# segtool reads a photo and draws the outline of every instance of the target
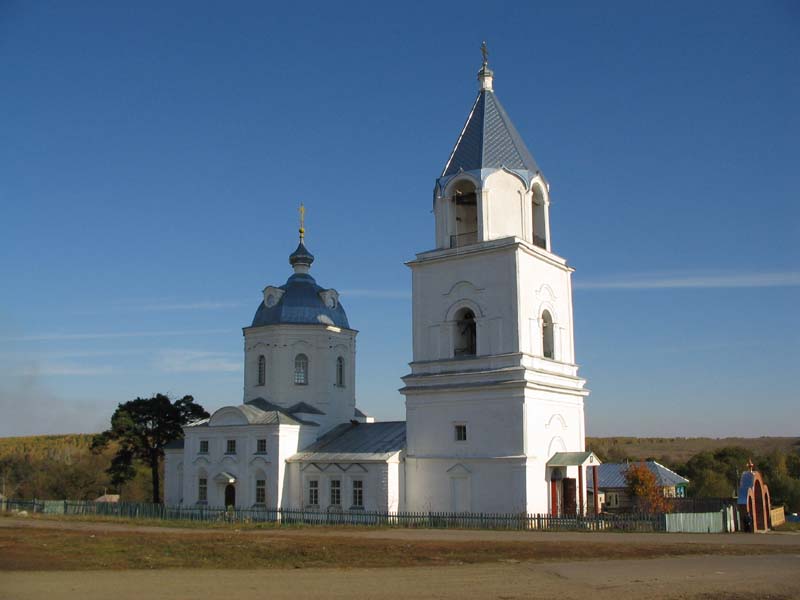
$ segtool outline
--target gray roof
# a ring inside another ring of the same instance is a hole
[[[547,467],[578,466],[583,465],[594,453],[590,451],[584,452],[557,452],[547,461]],[[599,459],[596,464],[600,464]]]
[[[317,408],[305,402],[299,402],[285,410],[291,414],[300,413],[311,414],[324,415],[325,413]]]
[[[234,407],[245,417],[248,425],[265,425],[278,424],[301,425],[311,425],[316,426],[319,424],[314,422],[300,419],[290,414],[288,410],[259,397]],[[208,426],[211,419],[205,419],[201,421],[187,425],[187,427]],[[218,410],[224,410],[232,407],[224,407]]]
[[[442,177],[454,175],[460,171],[478,171],[484,169],[496,169],[504,167],[516,171],[526,172],[528,179],[540,172],[540,169],[493,91],[484,89],[480,91],[460,136],[442,173]]]
[[[626,488],[625,473],[631,463],[604,463],[597,466],[599,477],[599,489],[607,489]],[[670,487],[689,484],[689,480],[679,475],[673,471],[654,461],[646,461],[646,465],[651,472],[655,475],[659,486],[664,487]],[[587,470],[587,489],[593,489],[593,467]]]
[[[364,418],[368,416],[368,415],[356,407],[354,410],[354,416],[357,417]]]
[[[385,461],[406,447],[406,423],[402,421],[362,423],[348,423],[337,426],[308,447],[291,457],[289,461],[330,462],[353,461]]]

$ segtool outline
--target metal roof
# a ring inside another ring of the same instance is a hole
[[[385,461],[406,447],[406,421],[393,421],[391,422],[361,423],[348,423],[337,426],[308,447],[291,457],[289,461],[330,462],[361,461]]]
[[[268,308],[262,301],[256,312],[252,323],[253,327],[278,324],[301,324],[332,325],[344,328],[350,328],[346,313],[341,303],[337,301],[334,308],[327,307],[320,294],[326,290],[318,285],[312,276],[306,273],[295,273],[287,280],[286,284],[279,287],[285,292],[274,306]]]
[[[590,457],[594,457],[592,461],[595,464],[601,464],[598,458],[590,451],[585,452],[556,452],[547,462],[547,467],[555,467],[578,466],[583,465],[589,461]]]
[[[599,481],[598,489],[604,489],[625,488],[627,485],[625,479],[625,474],[629,465],[635,463],[604,463],[597,466]],[[689,480],[679,475],[673,471],[654,461],[646,461],[645,463],[649,470],[655,475],[659,486],[664,487],[669,487],[688,484]],[[593,489],[593,469],[587,469],[587,489]]]
[[[299,402],[287,409],[286,408],[286,412],[291,414],[300,413],[310,414],[325,415],[326,413],[311,405],[305,402]]]
[[[475,171],[483,169],[496,169],[504,167],[513,170],[529,172],[529,178],[541,171],[499,100],[492,90],[482,89],[477,97],[460,136],[440,177],[454,175],[460,171]]]

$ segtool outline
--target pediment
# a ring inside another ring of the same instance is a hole
[[[468,475],[472,473],[464,464],[458,463],[448,469],[447,472],[451,475]]]

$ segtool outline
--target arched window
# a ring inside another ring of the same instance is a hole
[[[546,309],[542,314],[542,341],[543,355],[545,358],[554,359],[554,328],[552,316]]]
[[[336,361],[336,386],[341,387],[345,387],[345,362],[343,357],[339,356]]]
[[[463,181],[458,183],[452,197],[453,207],[450,231],[450,247],[454,248],[474,244],[478,241],[477,237],[478,233],[477,192],[474,184],[468,181]]]
[[[454,354],[456,357],[463,356],[475,356],[477,348],[476,327],[475,314],[468,308],[463,308],[456,315],[456,325],[454,349]]]
[[[266,359],[264,355],[260,355],[258,358],[258,386],[265,386],[266,372]]]
[[[532,190],[532,220],[533,244],[541,248],[547,249],[546,217],[544,200],[541,189],[537,185],[533,185]]]
[[[295,359],[294,366],[294,383],[298,385],[308,385],[308,357],[304,354],[298,354]]]

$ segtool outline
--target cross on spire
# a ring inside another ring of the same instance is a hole
[[[488,56],[489,54],[486,42],[484,40],[481,45],[481,51],[483,59],[483,65],[485,68],[488,64]]]
[[[299,235],[301,242],[304,238],[305,230],[304,225],[305,209],[302,201],[298,209],[300,222]]]

